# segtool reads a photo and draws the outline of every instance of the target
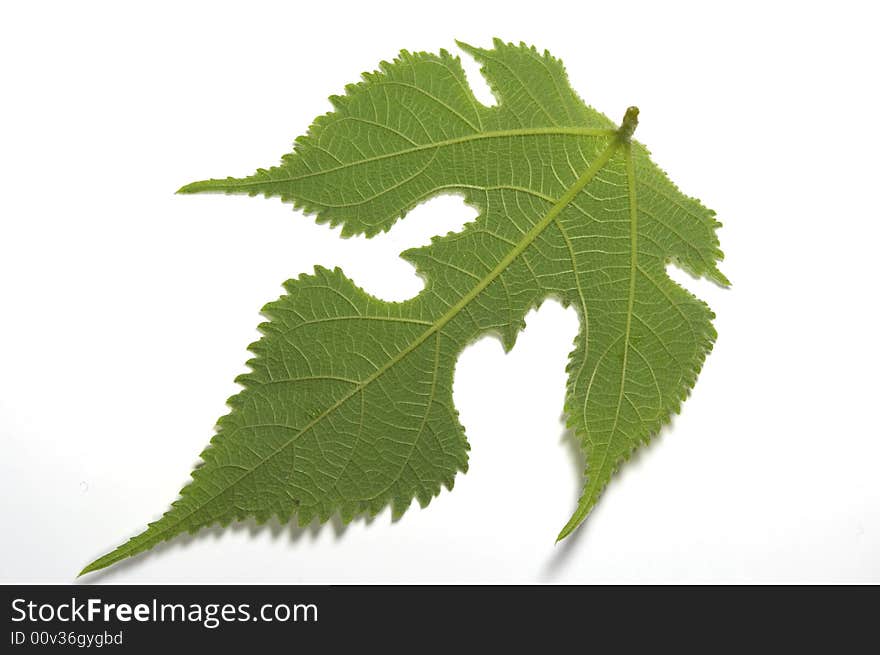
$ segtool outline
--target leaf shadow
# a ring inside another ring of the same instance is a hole
[[[252,537],[269,532],[273,541],[287,537],[291,545],[301,543],[305,540],[313,541],[330,530],[334,541],[342,539],[352,524],[359,522],[370,527],[382,513],[372,516],[365,514],[357,515],[348,523],[344,523],[338,513],[322,524],[317,517],[306,526],[300,526],[294,521],[281,523],[276,516],[260,524],[253,517],[224,526],[214,525],[192,534],[188,533],[177,536],[154,547],[150,550],[75,580],[74,584],[82,585],[101,584],[109,581],[113,576],[134,570],[144,562],[163,555],[175,549],[187,549],[197,542],[212,539],[219,541],[225,534],[246,532]],[[557,580],[576,552],[581,551],[593,524],[589,517],[571,535],[555,546],[538,573],[539,582],[552,582]],[[635,474],[643,462],[644,455],[665,432],[673,429],[677,416],[673,414],[660,430],[634,452],[625,466],[615,473],[609,485],[611,489],[628,475]],[[573,473],[577,480],[582,481],[585,468],[585,458],[577,438],[573,430],[565,427],[565,415],[559,417],[562,427],[559,442],[568,451]],[[600,499],[590,516],[601,512],[604,505]],[[573,500],[574,505],[578,502],[581,492],[578,484]],[[392,523],[399,521],[403,516],[391,518]]]

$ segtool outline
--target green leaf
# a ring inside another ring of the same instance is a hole
[[[337,511],[345,521],[390,505],[399,517],[415,498],[424,506],[467,467],[467,442],[451,400],[454,362],[465,346],[487,332],[499,334],[506,351],[513,347],[527,312],[551,296],[578,310],[581,326],[568,362],[565,411],[586,455],[586,481],[580,503],[558,537],[563,539],[585,519],[617,467],[678,411],[716,337],[709,308],[666,276],[669,261],[726,285],[715,263],[721,259],[713,212],[680,193],[632,136],[639,112],[630,107],[620,128],[583,102],[570,87],[562,63],[545,52],[495,41],[491,51],[458,44],[478,60],[499,104],[486,108],[473,97],[458,57],[406,52],[331,99],[335,110],[319,118],[279,165],[248,177],[196,182],[181,188],[180,193],[216,191],[276,196],[349,234],[373,235],[388,228],[416,204],[442,193],[457,193],[479,210],[479,217],[459,233],[433,239],[430,245],[402,253],[426,280],[426,288],[411,300],[395,304],[370,297],[339,270],[322,269],[285,283],[286,294],[263,309],[267,318],[241,384],[190,482],[168,512],[142,533],[86,567],[83,573],[103,568],[179,534],[248,517],[327,521]]]

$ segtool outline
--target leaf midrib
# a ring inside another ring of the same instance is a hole
[[[627,141],[623,145],[625,152],[627,185],[628,189],[628,205],[630,229],[630,270],[625,329],[622,338],[624,342],[624,349],[621,366],[620,386],[615,409],[614,422],[610,432],[612,440],[617,429],[621,407],[625,393],[626,376],[630,346],[630,339],[636,288],[636,271],[638,267],[638,202],[636,193],[635,174],[631,143]],[[595,495],[584,494],[573,515],[562,529],[557,537],[557,542],[570,534],[586,517],[595,501]],[[591,476],[595,480],[601,480],[610,449],[610,445],[603,450],[601,462]],[[586,429],[586,419],[584,425]]]
[[[611,137],[616,134],[616,130],[600,128],[559,127],[548,127],[544,128],[523,128],[482,132],[446,140],[434,142],[362,159],[317,171],[286,177],[256,180],[249,178],[236,179],[232,178],[197,181],[181,187],[177,193],[195,193],[208,190],[222,190],[228,188],[244,188],[275,183],[293,182],[387,159],[406,155],[422,151],[441,148],[479,140],[523,136],[572,136]]]
[[[313,419],[281,445],[216,493],[183,516],[149,535],[148,542],[159,543],[163,535],[173,530],[273,459],[316,425],[404,359],[433,335],[440,332],[450,321],[494,281],[498,278],[517,257],[524,252],[589,183],[608,162],[625,142],[616,136],[620,132],[604,130],[599,131],[589,130],[589,136],[613,136],[612,140],[590,165],[505,257],[464,296],[412,342],[333,404]],[[147,537],[148,530],[85,568],[84,572],[105,567],[128,556],[130,550],[145,547],[143,542],[136,543],[140,536]],[[101,561],[101,566],[91,567]]]

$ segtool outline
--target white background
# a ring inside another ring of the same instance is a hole
[[[0,496],[0,581],[67,582],[86,564],[158,518],[186,480],[244,366],[263,304],[281,294],[281,282],[319,265],[340,265],[356,282],[384,299],[415,295],[422,284],[397,253],[464,224],[474,213],[450,196],[417,209],[385,236],[344,240],[274,199],[173,195],[178,186],[196,179],[247,174],[276,162],[315,116],[330,109],[327,97],[399,50],[454,48],[454,37],[485,46],[493,35],[546,47],[567,64],[572,84],[588,102],[618,121],[629,104],[642,108],[637,136],[679,185],[718,212],[730,291],[672,273],[716,310],[719,340],[681,416],[617,476],[584,526],[570,540],[553,545],[580,491],[582,462],[561,421],[565,359],[576,331],[576,315],[551,302],[532,314],[515,350],[505,357],[497,340],[488,337],[466,350],[456,368],[455,399],[472,446],[470,471],[422,511],[415,506],[396,524],[385,511],[373,521],[299,529],[275,524],[204,531],[87,579],[102,582],[777,582],[880,581],[880,435],[878,431],[878,141],[877,20],[869,3],[711,3],[469,2],[157,3],[6,3],[0,14]],[[483,99],[488,93],[471,60],[466,71]]]

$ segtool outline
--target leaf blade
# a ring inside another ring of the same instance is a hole
[[[242,384],[192,480],[168,513],[133,539],[87,566],[87,573],[148,549],[172,535],[250,516],[307,522],[339,512],[344,520],[391,505],[397,517],[416,499],[424,506],[467,465],[467,443],[451,400],[452,370],[463,346],[488,331],[500,332],[505,349],[512,348],[527,311],[552,294],[578,310],[582,326],[569,360],[565,409],[588,457],[584,496],[559,538],[569,534],[587,515],[618,465],[679,408],[715,338],[709,309],[665,276],[665,262],[678,259],[694,272],[722,282],[713,213],[679,192],[631,138],[635,118],[628,112],[620,129],[583,103],[568,85],[560,62],[531,48],[497,43],[492,51],[471,48],[501,103],[483,108],[468,90],[458,61],[449,55],[403,54],[333,100],[337,112],[320,117],[278,168],[260,170],[253,178],[210,180],[184,186],[179,192],[221,191],[276,194],[350,234],[385,231],[412,205],[439,192],[460,192],[481,214],[462,231],[403,254],[426,279],[426,289],[410,301],[389,304],[371,297],[340,272],[323,269],[285,285],[287,294],[264,309],[268,316]],[[389,88],[406,90],[392,102],[377,104]]]

